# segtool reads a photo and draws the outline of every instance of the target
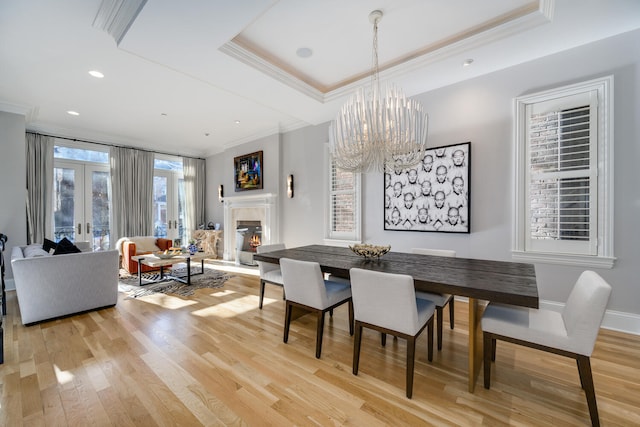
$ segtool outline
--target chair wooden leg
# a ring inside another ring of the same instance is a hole
[[[348,304],[349,316],[349,326],[350,336],[354,336],[354,311],[353,300],[349,300]]]
[[[591,420],[592,426],[600,426],[594,387],[590,362],[590,358],[587,356],[578,355],[577,361],[579,369],[579,373],[582,385],[585,392]]]
[[[496,339],[491,339],[491,361],[495,362],[496,356],[496,345],[497,347]]]
[[[359,321],[356,321],[355,324],[354,350],[353,357],[353,362],[352,371],[354,375],[357,375],[359,366],[359,358],[360,354],[361,342],[362,331],[363,327]]]
[[[325,311],[318,311],[317,320],[317,328],[316,351],[316,358],[321,358],[322,342],[324,325]]]
[[[427,326],[428,342],[428,360],[430,363],[433,359],[433,316],[428,322]]]
[[[414,373],[415,347],[415,337],[407,337],[407,358],[406,365],[407,363],[406,372],[406,395],[408,399],[412,398],[413,381]]]
[[[265,282],[262,280],[260,280],[260,294],[259,305],[259,309],[262,309],[263,307],[263,302],[265,290]]]
[[[438,307],[436,308],[437,314],[437,346],[439,352],[442,348],[443,326],[443,307]]]
[[[331,317],[333,317],[333,309],[331,309],[329,310],[330,316]]]
[[[579,374],[581,384],[581,388],[584,389],[584,384],[582,375],[580,373],[580,362],[578,358],[576,358],[577,367],[579,371],[580,376]]]
[[[285,316],[284,335],[283,339],[284,343],[288,343],[289,330],[292,314],[292,306],[291,304],[287,302],[286,305]]]
[[[381,344],[383,347],[386,346],[386,335],[385,333],[381,333]]]
[[[449,302],[449,309],[450,325],[450,329],[454,329],[454,298],[453,296]]]
[[[490,386],[491,364],[491,360],[495,360],[494,356],[492,359],[492,353],[495,357],[495,341],[486,331],[483,335],[483,350],[484,372],[484,387],[489,390]]]

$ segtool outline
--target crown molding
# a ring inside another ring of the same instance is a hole
[[[504,16],[500,17],[481,25],[462,34],[456,35],[402,58],[380,70],[380,80],[395,79],[405,74],[449,57],[455,56],[477,47],[493,43],[513,35],[552,22],[555,5],[555,0],[541,0],[536,4],[531,4]],[[278,65],[262,57],[232,39],[220,48],[220,51],[273,78],[278,81],[319,102],[326,103],[349,95],[356,89],[367,82],[370,76],[369,72],[334,83],[325,88],[308,83]]]
[[[93,27],[104,31],[113,37],[117,45],[119,45],[141,10],[145,5],[147,0],[102,0],[99,8],[93,23]]]
[[[33,108],[29,106],[0,101],[0,111],[10,113],[24,115],[25,117],[31,114],[33,110]]]
[[[315,87],[305,82],[274,64],[268,61],[242,46],[235,41],[231,40],[219,48],[219,51],[226,54],[267,75],[278,81],[319,102],[324,102],[324,93]]]

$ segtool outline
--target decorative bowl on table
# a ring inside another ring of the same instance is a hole
[[[161,259],[169,259],[182,254],[182,250],[167,250],[163,251],[159,251],[154,253],[154,255]]]
[[[383,245],[361,244],[355,244],[348,246],[354,253],[367,259],[374,258],[379,258],[391,250],[391,245]]]

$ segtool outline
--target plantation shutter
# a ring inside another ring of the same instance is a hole
[[[527,109],[528,206],[530,214],[527,233],[527,245],[529,250],[574,253],[589,255],[597,255],[597,119],[597,91],[583,93],[529,105]]]
[[[358,195],[359,187],[357,174],[345,171],[337,168],[334,162],[331,162],[330,171],[330,181],[329,194],[330,198],[329,217],[329,238],[334,239],[357,240],[359,233],[359,204]]]

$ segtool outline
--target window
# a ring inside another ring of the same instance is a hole
[[[186,230],[184,228],[184,202],[185,204],[183,170],[182,159],[156,154],[154,161],[153,213],[154,229],[154,236],[157,237],[169,238],[182,244],[186,243]]]
[[[530,261],[608,268],[613,266],[613,144],[612,132],[613,120],[612,93],[613,77],[609,77],[516,98],[516,205],[514,223],[514,258]]]
[[[332,243],[342,241],[343,243],[360,242],[361,238],[361,228],[360,224],[361,220],[360,186],[361,174],[344,171],[336,167],[335,163],[331,160],[329,155],[328,191],[327,228],[326,239]]]
[[[110,234],[110,177],[108,164],[109,156],[106,149],[99,151],[102,147],[57,139],[54,148],[54,170],[52,204],[54,240],[58,241],[65,237],[75,242],[88,241],[94,250],[104,250],[109,248]]]

